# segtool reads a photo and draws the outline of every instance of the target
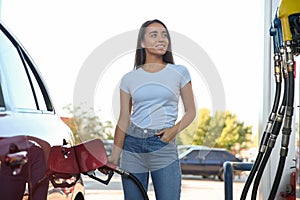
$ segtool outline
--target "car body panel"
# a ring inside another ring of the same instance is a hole
[[[16,136],[31,136],[45,141],[52,146],[63,145],[63,139],[70,145],[75,145],[73,135],[70,129],[61,119],[56,112],[47,88],[41,74],[31,58],[19,41],[10,32],[0,20],[0,108],[0,139],[4,140]],[[54,188],[49,182],[48,199],[65,200],[84,200],[84,188],[82,180],[80,179],[74,186],[67,188]],[[27,190],[25,190],[25,196]]]
[[[64,124],[56,114],[48,114],[34,113],[26,112],[28,113],[20,112],[0,112],[0,124],[5,124],[5,126],[1,126],[0,129],[1,133],[1,137],[8,137],[20,135],[28,135],[43,139],[53,146],[54,145],[63,145],[63,139],[67,139],[69,143],[73,144],[73,137],[71,132],[68,127]],[[59,135],[61,137],[55,137]],[[48,128],[51,127],[51,129]]]

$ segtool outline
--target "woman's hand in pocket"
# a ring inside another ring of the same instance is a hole
[[[155,134],[157,136],[161,136],[161,140],[164,142],[169,143],[173,142],[174,138],[175,139],[177,133],[177,129],[174,125],[173,127],[164,129],[160,131]]]

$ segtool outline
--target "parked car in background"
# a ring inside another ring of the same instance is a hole
[[[216,148],[211,148],[203,146],[179,146],[179,149],[187,149],[182,152],[179,156],[182,174],[201,175],[205,178],[211,176],[217,176],[220,180],[224,181],[224,173],[223,164],[225,161],[238,162],[243,162],[237,158],[231,153],[224,149]]]
[[[205,146],[193,145],[178,145],[178,154],[179,156],[183,153],[190,149],[191,148],[209,148]]]
[[[47,148],[56,145],[63,145],[63,140],[70,145],[74,145],[74,139],[71,131],[61,120],[56,112],[45,84],[37,68],[29,55],[20,43],[4,25],[0,20],[0,160],[0,183],[2,183],[0,190],[0,199],[22,199],[22,196],[30,196],[40,188],[40,184],[46,184],[46,189],[44,193],[49,199],[64,200],[84,200],[84,188],[81,178],[71,187],[62,188],[60,187],[54,188],[52,184],[42,175],[36,176],[43,170],[47,169]],[[12,194],[16,194],[18,190],[22,192],[19,197],[6,197]],[[59,182],[67,182],[73,180],[64,179],[60,179]],[[25,192],[29,190],[29,195]],[[38,197],[33,199],[43,199]]]
[[[106,155],[109,156],[111,155],[114,143],[114,140],[104,140],[103,142],[105,150],[106,150]]]

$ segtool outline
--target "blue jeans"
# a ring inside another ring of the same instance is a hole
[[[121,168],[133,174],[141,182],[147,192],[148,187],[149,175],[150,172],[157,200],[180,200],[181,184],[181,171],[178,158],[177,147],[175,143],[176,142],[168,143],[161,141],[161,136],[157,136],[154,134],[161,130],[157,130],[140,128],[131,123],[126,133],[121,160]],[[143,200],[142,196],[138,188],[132,180],[127,178],[122,177],[122,183],[124,192],[125,200]]]

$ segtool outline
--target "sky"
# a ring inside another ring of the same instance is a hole
[[[172,44],[177,51],[174,54],[176,63],[186,65],[191,73],[197,108],[213,108],[218,101],[224,103],[225,109],[237,115],[239,120],[248,125],[257,127],[262,104],[263,74],[263,39],[264,35],[263,26],[264,21],[263,10],[263,0],[230,0],[226,1],[220,0],[192,0],[184,3],[180,1],[166,1],[156,0],[143,2],[136,0],[129,1],[113,0],[107,1],[87,0],[83,1],[75,0],[54,0],[50,1],[30,0],[2,0],[1,20],[14,34],[28,51],[42,73],[59,114],[66,115],[66,111],[62,107],[74,102],[78,80],[82,76],[83,70],[94,54],[99,58],[99,66],[101,70],[95,86],[94,103],[94,108],[101,118],[116,120],[118,105],[118,84],[122,76],[133,68],[134,50],[136,39],[136,35],[130,33],[139,29],[142,23],[150,19],[158,19],[164,22],[170,31],[174,32]],[[202,56],[198,62],[189,58],[189,54],[196,50],[202,50]],[[129,44],[126,43],[127,39],[119,42],[118,38],[128,34],[128,41],[134,41]],[[109,51],[99,51],[105,47],[111,43]],[[103,61],[112,55],[116,55],[108,61]],[[221,100],[223,91],[226,97]],[[129,45],[127,49],[119,50]],[[210,67],[207,73],[203,71]],[[210,62],[210,66],[205,60]],[[223,87],[215,86],[219,84]]]

